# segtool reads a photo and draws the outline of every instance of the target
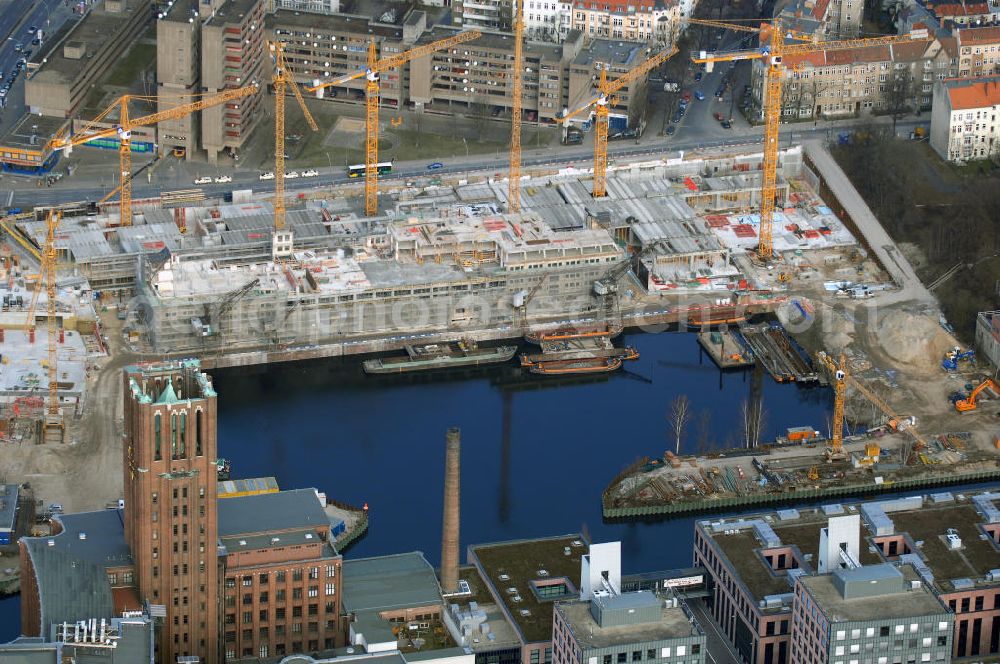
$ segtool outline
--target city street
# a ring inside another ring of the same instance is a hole
[[[25,57],[29,60],[45,47],[45,43],[74,13],[60,0],[0,0],[0,73],[0,85],[10,85],[0,112],[0,135],[6,134],[25,113],[24,98],[24,82],[26,70],[18,70],[16,66],[19,59]],[[31,41],[37,37],[37,30],[43,30],[42,42],[33,46]],[[18,44],[22,44],[22,52],[14,50]],[[36,27],[36,32],[29,32],[30,27]],[[28,57],[27,51],[33,52]]]
[[[685,151],[731,147],[750,149],[759,145],[763,131],[761,127],[751,127],[744,122],[730,130],[721,129],[712,117],[712,106],[706,101],[704,107],[693,110],[685,120],[689,123],[684,134],[671,137],[660,137],[650,129],[637,145],[633,140],[612,142],[609,151],[611,160]],[[38,178],[6,174],[0,177],[0,206],[6,205],[23,207],[74,201],[97,201],[114,186],[114,156],[108,152],[78,148],[73,157],[90,154],[106,165],[82,170],[51,187],[37,188]],[[209,196],[218,196],[234,190],[247,189],[266,193],[274,190],[274,181],[259,181],[258,171],[236,171],[222,167],[213,169],[205,164],[181,162],[170,156],[165,156],[153,171],[152,181],[148,182],[145,173],[138,175],[133,185],[134,198],[154,197],[165,191],[195,188],[190,174],[196,172],[203,175],[228,174],[234,179],[231,183],[197,185]],[[438,169],[428,172],[426,160],[395,163],[393,173],[380,176],[380,180],[394,181],[478,172],[505,176],[506,160],[497,161],[492,154],[450,158]],[[557,165],[591,168],[594,148],[585,144],[581,146],[564,147],[554,154],[552,150],[524,150],[523,164],[526,168]],[[808,140],[832,141],[839,131],[859,123],[869,124],[870,120],[850,120],[824,123],[817,127],[807,123],[783,129],[782,146],[802,143]],[[318,177],[286,181],[286,190],[290,193],[361,181],[347,177],[344,167],[317,167]],[[921,123],[915,119],[898,123],[898,131],[902,135]],[[132,165],[137,171],[145,163],[137,159]]]

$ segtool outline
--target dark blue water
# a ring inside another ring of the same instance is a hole
[[[690,565],[694,518],[681,518],[652,523],[603,523],[600,506],[600,493],[621,468],[643,455],[658,456],[675,445],[666,418],[670,403],[679,393],[689,396],[694,412],[681,450],[691,452],[703,438],[714,448],[742,444],[742,404],[751,398],[752,371],[720,373],[707,357],[701,357],[694,333],[627,334],[622,341],[638,348],[642,358],[627,365],[628,373],[568,380],[528,376],[509,366],[455,375],[379,378],[363,376],[357,361],[303,363],[264,370],[234,370],[214,373],[219,399],[219,454],[232,460],[234,477],[275,476],[282,488],[315,487],[340,501],[370,505],[371,531],[346,554],[349,558],[420,549],[436,565],[440,549],[444,436],[448,426],[462,429],[462,545],[588,530],[594,541],[622,540],[624,572],[649,571]],[[824,431],[832,400],[829,390],[777,384],[766,375],[758,382],[766,415],[762,440],[771,440],[788,426],[811,426]],[[17,634],[17,599],[0,601],[0,642]]]

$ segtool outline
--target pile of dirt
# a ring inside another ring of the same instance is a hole
[[[897,310],[883,316],[878,326],[877,339],[883,350],[887,355],[901,365],[925,374],[939,372],[941,359],[946,351],[956,344],[956,340],[940,326],[936,316]]]

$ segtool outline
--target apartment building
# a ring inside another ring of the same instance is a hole
[[[951,658],[1000,654],[1000,576],[994,572],[1000,553],[1000,493],[954,494],[944,492],[864,503],[823,505],[817,508],[793,509],[696,523],[694,563],[704,567],[711,580],[710,608],[722,631],[744,661],[753,664],[800,664],[792,639],[805,608],[799,608],[805,592],[815,589],[814,600],[821,594],[824,599],[809,606],[809,615],[817,621],[824,601],[830,613],[850,619],[850,613],[838,613],[837,602],[846,602],[844,612],[858,599],[844,599],[842,590],[829,591],[833,579],[801,585],[812,575],[831,575],[842,569],[867,569],[887,563],[914,568],[916,578],[904,571],[905,586],[913,590],[915,581],[937,598],[946,611],[920,612],[918,621],[909,619],[910,602],[890,598],[879,603],[878,625],[857,626],[868,639],[867,627],[880,627],[905,616],[906,648],[910,648],[910,624],[916,622],[921,640],[924,622],[933,626],[934,643],[925,647],[922,640],[914,648],[932,648],[932,659],[924,660],[922,654],[912,661],[933,661],[942,647],[950,650]],[[939,620],[928,616],[953,613],[953,632],[945,647],[937,644]],[[909,662],[911,658],[894,651],[857,657],[859,661]],[[859,524],[848,537],[836,535],[853,521]],[[850,662],[850,652],[841,660],[834,650],[834,661]],[[827,584],[822,594],[814,584]],[[843,585],[852,581],[848,578],[837,582]]]
[[[212,94],[227,89],[245,86],[254,82],[260,83],[262,91],[270,83],[272,72],[270,56],[265,43],[265,0],[228,0],[212,13],[203,25],[200,38],[200,86],[203,93]],[[265,115],[261,110],[263,91],[254,95],[201,111],[201,145],[211,163],[217,163],[220,153],[225,152],[232,158],[238,158],[239,152],[253,130]]]
[[[938,82],[935,89],[931,123],[930,144],[943,160],[955,162],[992,158],[1000,149],[1000,123],[997,118],[1000,113],[1000,75],[980,78],[953,78]]]
[[[861,0],[787,0],[776,4],[774,15],[781,18],[787,26],[792,27],[801,32],[813,35],[820,41],[825,40],[853,38],[860,35],[864,4]]]
[[[943,26],[973,26],[986,25],[992,23],[994,19],[990,4],[986,2],[958,2],[952,3],[929,4],[928,7]]]
[[[953,630],[955,617],[923,583],[912,565],[884,563],[850,569],[836,569],[832,573],[801,577],[796,585],[792,640],[792,660],[798,664],[829,664],[854,660],[883,664],[902,664],[906,662],[950,662]]]
[[[31,114],[65,118],[69,118],[76,114],[98,81],[114,66],[125,51],[139,36],[151,20],[151,0],[101,0],[90,7],[84,16],[55,44],[50,45],[49,53],[25,82],[25,104]]]
[[[407,108],[447,114],[509,114],[512,97],[510,70],[513,62],[513,40],[509,34],[484,30],[482,37],[419,59],[381,75],[381,105],[387,108]],[[310,15],[280,10],[266,18],[268,33],[286,44],[286,59],[298,82],[309,85],[365,68],[368,44],[373,39],[379,56],[396,53],[456,34],[456,28],[438,23],[448,14],[427,9],[393,16],[391,24],[356,15]],[[555,122],[565,108],[574,107],[592,92],[602,67],[614,79],[652,56],[652,48],[639,43],[596,39],[586,43],[583,33],[570,29],[562,43],[527,41],[524,46],[525,69],[522,75],[523,111],[526,121]],[[647,89],[645,77],[618,92],[612,112],[613,123],[635,123],[644,109]],[[364,103],[364,81],[360,79],[324,90],[321,97],[338,102]]]
[[[571,27],[580,31],[589,39],[604,39],[651,43],[664,45],[670,42],[674,31],[679,27],[682,16],[688,16],[689,12],[682,11],[682,4],[676,0],[575,0],[573,4]]]
[[[509,32],[513,29],[513,22],[514,2],[510,0],[452,0],[451,5],[452,25],[468,29],[476,28],[481,29],[499,30]]]
[[[950,74],[955,77],[976,77],[989,76],[1000,73],[1000,27],[971,27],[954,29],[953,34],[958,61],[957,69]]]
[[[782,92],[782,113],[785,118],[824,119],[887,112],[896,104],[913,110],[931,108],[934,81],[948,77],[952,58],[938,40],[914,39],[913,42],[785,56],[784,82]],[[756,60],[752,71],[751,88],[755,107],[760,118],[763,98],[765,93],[763,64]]]
[[[529,39],[560,42],[564,40],[572,26],[572,16],[573,4],[572,0],[524,0],[523,4],[526,35]]]

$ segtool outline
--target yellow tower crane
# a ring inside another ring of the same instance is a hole
[[[367,216],[375,216],[378,212],[378,140],[379,124],[378,119],[381,73],[398,67],[417,59],[462,43],[474,40],[482,36],[482,32],[470,30],[400,53],[378,58],[374,40],[369,43],[366,68],[337,78],[327,82],[314,81],[314,85],[305,87],[310,92],[314,92],[320,97],[326,88],[342,85],[350,81],[364,77],[366,81],[365,199],[365,211]]]
[[[819,357],[828,370],[834,384],[834,409],[831,436],[831,446],[830,453],[831,457],[843,458],[843,442],[844,412],[846,393],[846,384],[848,379],[846,357],[842,352],[837,363],[826,353],[821,353]]]
[[[597,95],[571,112],[565,113],[562,118],[564,125],[572,118],[590,109],[595,119],[594,178],[592,195],[596,198],[606,196],[606,175],[608,156],[608,134],[610,106],[614,104],[613,94],[636,80],[664,62],[677,53],[677,48],[673,46],[660,52],[613,81],[607,81],[607,65],[601,68]]]
[[[834,362],[833,358],[825,352],[821,352],[817,355],[821,363],[826,367],[834,381],[835,399],[834,407],[831,456],[843,456],[843,444],[844,412],[846,396],[846,389],[848,385],[860,393],[885,415],[889,418],[888,423],[890,429],[907,433],[915,439],[918,450],[927,447],[927,442],[917,430],[913,418],[900,416],[882,399],[861,383],[848,374],[848,366],[844,354],[840,355],[838,362]]]
[[[523,45],[524,22],[523,15],[523,0],[515,0],[514,7],[514,58],[511,82],[512,87],[511,132],[510,158],[508,184],[508,209],[511,213],[520,211],[521,153],[521,129],[523,108],[523,99],[522,80],[524,68]]]
[[[285,60],[283,43],[270,41],[269,46],[275,67],[272,80],[275,97],[275,167],[274,228],[276,233],[282,233],[285,228],[286,203],[285,196],[285,96],[288,88],[290,87],[311,130],[318,131],[318,126],[307,107],[292,74],[288,69]]]
[[[44,428],[44,437],[46,442],[62,442],[64,426],[59,406],[57,358],[57,334],[56,251],[54,243],[55,230],[60,220],[60,212],[50,211],[47,217],[47,229],[42,268],[45,274],[45,283],[47,298],[48,340],[48,386],[49,396]]]
[[[33,292],[31,301],[27,310],[26,325],[30,335],[35,331],[35,310],[40,293],[44,285],[47,296],[48,345],[47,367],[49,396],[44,427],[44,441],[49,442],[62,442],[63,424],[59,408],[57,356],[57,331],[56,327],[57,313],[55,231],[60,221],[60,211],[49,209],[47,216],[46,238],[41,255],[39,279]]]
[[[131,131],[138,127],[154,125],[166,120],[181,118],[199,111],[254,94],[258,89],[257,84],[231,89],[162,111],[132,119],[129,114],[129,104],[134,101],[156,102],[157,97],[123,95],[79,132],[74,135],[54,138],[47,144],[51,149],[64,150],[68,155],[73,147],[95,140],[117,136],[119,140],[120,226],[130,226],[132,222],[131,143]],[[118,118],[113,127],[101,127],[103,120],[118,108]]]
[[[761,193],[759,242],[757,253],[761,260],[770,260],[773,255],[773,219],[776,206],[782,83],[786,66],[783,60],[785,56],[796,56],[874,46],[910,42],[928,38],[911,35],[895,35],[832,41],[795,44],[785,44],[787,38],[801,40],[810,38],[784,30],[781,20],[776,18],[769,23],[765,22],[758,28],[728,22],[694,19],[689,19],[689,23],[760,34],[760,48],[713,54],[702,51],[691,56],[694,63],[706,63],[709,69],[714,62],[749,60],[764,60],[766,75],[763,101],[765,122]]]

